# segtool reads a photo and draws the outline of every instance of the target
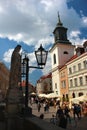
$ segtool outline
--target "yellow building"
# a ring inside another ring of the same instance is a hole
[[[67,66],[65,64],[64,66],[60,68],[59,72],[60,78],[60,95],[63,97],[67,98],[69,91],[68,79],[67,70]]]

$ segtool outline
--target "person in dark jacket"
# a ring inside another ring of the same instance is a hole
[[[65,115],[63,113],[60,117],[59,122],[59,127],[66,129],[67,127],[67,119]]]

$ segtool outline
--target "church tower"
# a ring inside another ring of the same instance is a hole
[[[59,12],[58,15],[58,22],[53,32],[54,35],[55,43],[62,43],[71,44],[67,38],[67,28],[63,27],[63,25],[60,19]]]
[[[59,68],[65,64],[74,54],[74,45],[72,45],[72,44],[67,38],[67,31],[68,29],[64,27],[61,21],[59,13],[58,14],[58,22],[53,32],[54,36],[54,43],[51,49],[50,49],[52,64],[52,82],[53,90],[56,94],[60,95],[60,88],[59,73]]]

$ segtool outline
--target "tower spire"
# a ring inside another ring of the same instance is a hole
[[[61,43],[71,44],[67,38],[67,28],[63,26],[63,22],[62,24],[60,17],[59,12],[57,12],[58,14],[58,21],[55,28],[53,33],[54,33],[55,42],[58,43],[58,42]]]
[[[60,26],[62,26],[62,23],[60,19],[59,10],[58,12],[58,21],[57,25]]]

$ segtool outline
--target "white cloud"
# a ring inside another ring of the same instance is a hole
[[[8,63],[9,62],[11,62],[11,56],[14,49],[9,49],[8,51],[4,53],[4,57],[3,60]]]
[[[81,35],[80,29],[81,27],[86,26],[87,26],[87,17],[82,16],[82,19],[72,7],[70,8],[67,7],[67,2],[71,1],[69,0],[0,0],[0,37],[5,38],[5,37],[11,40],[14,40],[18,42],[22,41],[26,44],[28,45],[32,45],[37,49],[41,43],[45,49],[46,48],[51,44],[53,44],[54,40],[53,37],[50,37],[50,33],[51,35],[53,31],[56,26],[58,18],[57,16],[57,12],[59,11],[61,20],[64,26],[68,28],[68,39],[74,43],[76,44],[81,43],[86,39],[84,38],[80,39],[80,33]],[[9,51],[4,54],[4,60],[8,62],[10,60],[9,58],[12,52],[11,50],[7,50]],[[43,71],[44,74],[45,72],[45,70],[50,70],[51,67],[50,62],[51,64],[50,58],[48,58],[46,67],[45,68]],[[33,54],[30,54],[30,61],[32,65],[33,63],[34,65],[35,61]]]
[[[51,57],[49,53],[48,54],[46,65],[42,71],[43,73],[43,75],[48,74],[50,71],[51,73],[52,68],[51,65],[52,61],[51,63]]]
[[[78,30],[73,30],[75,31],[71,31],[69,37],[69,38],[72,43],[73,44],[77,45],[78,44],[79,45],[80,44],[84,45],[83,44],[87,39],[83,37],[84,38],[80,39],[81,32]]]
[[[45,5],[45,10],[47,11],[51,8],[53,7],[53,2],[55,2],[55,0],[51,1],[53,0],[42,0],[41,3]]]
[[[83,25],[87,27],[87,17],[83,16],[82,19]]]
[[[32,0],[0,0],[1,10],[2,10],[0,13],[0,36],[5,37],[9,38],[7,39],[12,39],[18,41],[22,41],[29,45],[33,45],[32,44],[36,46],[36,43],[40,43],[38,42],[42,39],[44,39],[50,35],[53,31],[56,25],[57,21],[57,12],[59,11],[60,13],[61,21],[65,24],[63,25],[69,28],[69,33],[72,29],[76,29],[80,28],[81,23],[81,19],[78,14],[77,14],[73,8],[68,9],[67,4],[67,0],[60,0],[62,1],[54,0],[37,0],[39,1],[34,0],[30,1]]]
[[[44,47],[50,44],[53,44],[54,40],[55,39],[51,36],[50,36],[43,38],[39,40],[38,41],[35,47],[35,51],[42,43],[43,48]]]
[[[82,33],[80,31],[76,30],[77,31],[72,31],[70,35],[72,37],[77,37]]]

